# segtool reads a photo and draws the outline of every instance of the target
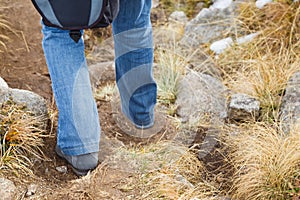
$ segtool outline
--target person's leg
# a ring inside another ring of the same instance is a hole
[[[52,86],[59,113],[58,121],[57,140],[57,145],[63,154],[73,156],[87,154],[99,151],[100,127],[97,109],[93,96],[84,51],[84,44],[82,38],[77,44],[69,37],[69,31],[66,31],[43,25],[42,32],[44,36],[43,41],[43,48],[52,82]]]
[[[150,18],[151,0],[120,0],[120,10],[118,15],[113,24],[113,31],[115,46],[115,50],[116,78],[117,84],[120,94],[123,113],[127,116],[134,125],[139,128],[150,128],[154,123],[154,107],[156,103],[157,87],[152,75],[153,59],[153,47],[152,28]]]

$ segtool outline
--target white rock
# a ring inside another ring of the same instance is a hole
[[[241,37],[237,38],[237,43],[240,44],[241,44],[252,41],[255,37],[259,35],[259,33],[254,33]]]
[[[257,0],[256,3],[255,2],[257,8],[261,9],[267,4],[272,2],[272,0]]]
[[[233,41],[231,37],[230,37],[223,39],[212,43],[210,47],[210,50],[214,51],[216,54],[220,54],[221,53],[233,43]]]
[[[216,0],[212,6],[211,7],[219,9],[225,9],[231,6],[231,5],[233,1],[231,0]]]
[[[4,79],[0,77],[0,103],[2,103],[8,100],[9,98],[9,87],[5,80]]]
[[[0,88],[8,89],[9,87],[5,80],[4,79],[0,77]]]

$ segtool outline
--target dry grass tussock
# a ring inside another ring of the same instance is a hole
[[[259,34],[252,42],[230,48],[227,52],[220,56],[218,63],[224,75],[225,83],[232,89],[238,92],[247,93],[260,99],[262,112],[261,117],[262,121],[276,121],[278,118],[278,111],[283,93],[287,83],[292,74],[300,70],[300,39],[300,9],[299,2],[290,4],[286,2],[280,1],[269,4],[262,9],[256,9],[254,2],[241,4],[240,13],[238,20],[242,23],[242,33],[248,33],[259,32]]]
[[[40,116],[34,116],[31,112],[27,111],[25,106],[17,105],[10,101],[8,101],[2,104],[0,114],[0,134],[1,138],[0,151],[1,158],[0,159],[0,166],[2,170],[8,169],[11,170],[17,174],[19,172],[24,172],[27,174],[32,174],[30,167],[33,163],[32,159],[46,159],[41,149],[43,145],[43,138],[48,137],[45,133],[45,118]]]
[[[279,127],[270,127],[269,125],[256,123],[258,124],[247,125],[241,126],[237,134],[231,134],[227,139],[227,145],[230,150],[229,156],[236,171],[233,177],[232,197],[235,199],[244,199],[259,200],[263,199],[268,200],[299,199],[300,195],[300,133],[300,124],[294,127],[289,134],[284,134]]]
[[[187,148],[171,142],[161,142],[150,146],[142,150],[144,156],[145,156],[149,166],[156,166],[156,168],[143,167],[145,170],[141,173],[138,185],[141,195],[141,199],[180,199],[203,198],[212,196],[217,193],[217,188],[203,178],[206,171],[204,166],[198,159],[196,155]],[[155,158],[149,158],[149,156],[156,157]],[[149,163],[151,160],[155,163]],[[140,157],[139,155],[134,158]]]

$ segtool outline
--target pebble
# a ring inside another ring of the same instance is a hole
[[[67,173],[67,166],[60,166],[56,167],[56,170],[61,173]]]
[[[27,189],[26,196],[27,197],[34,195],[36,193],[38,186],[35,184],[30,184]]]

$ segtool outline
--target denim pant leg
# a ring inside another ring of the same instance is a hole
[[[115,46],[116,79],[121,99],[121,104],[123,113],[138,127],[143,128],[151,127],[154,122],[154,107],[156,103],[157,87],[152,75],[153,61],[153,47],[152,28],[150,18],[151,0],[120,0],[120,8],[119,13],[113,24],[113,31]]]
[[[44,36],[43,41],[43,48],[52,82],[52,86],[59,113],[58,121],[57,140],[57,144],[66,155],[79,155],[94,152],[98,152],[99,148],[100,131],[100,127],[97,109],[93,96],[84,51],[84,44],[82,39],[76,44],[70,37],[68,31],[61,30],[43,25],[42,32]]]

